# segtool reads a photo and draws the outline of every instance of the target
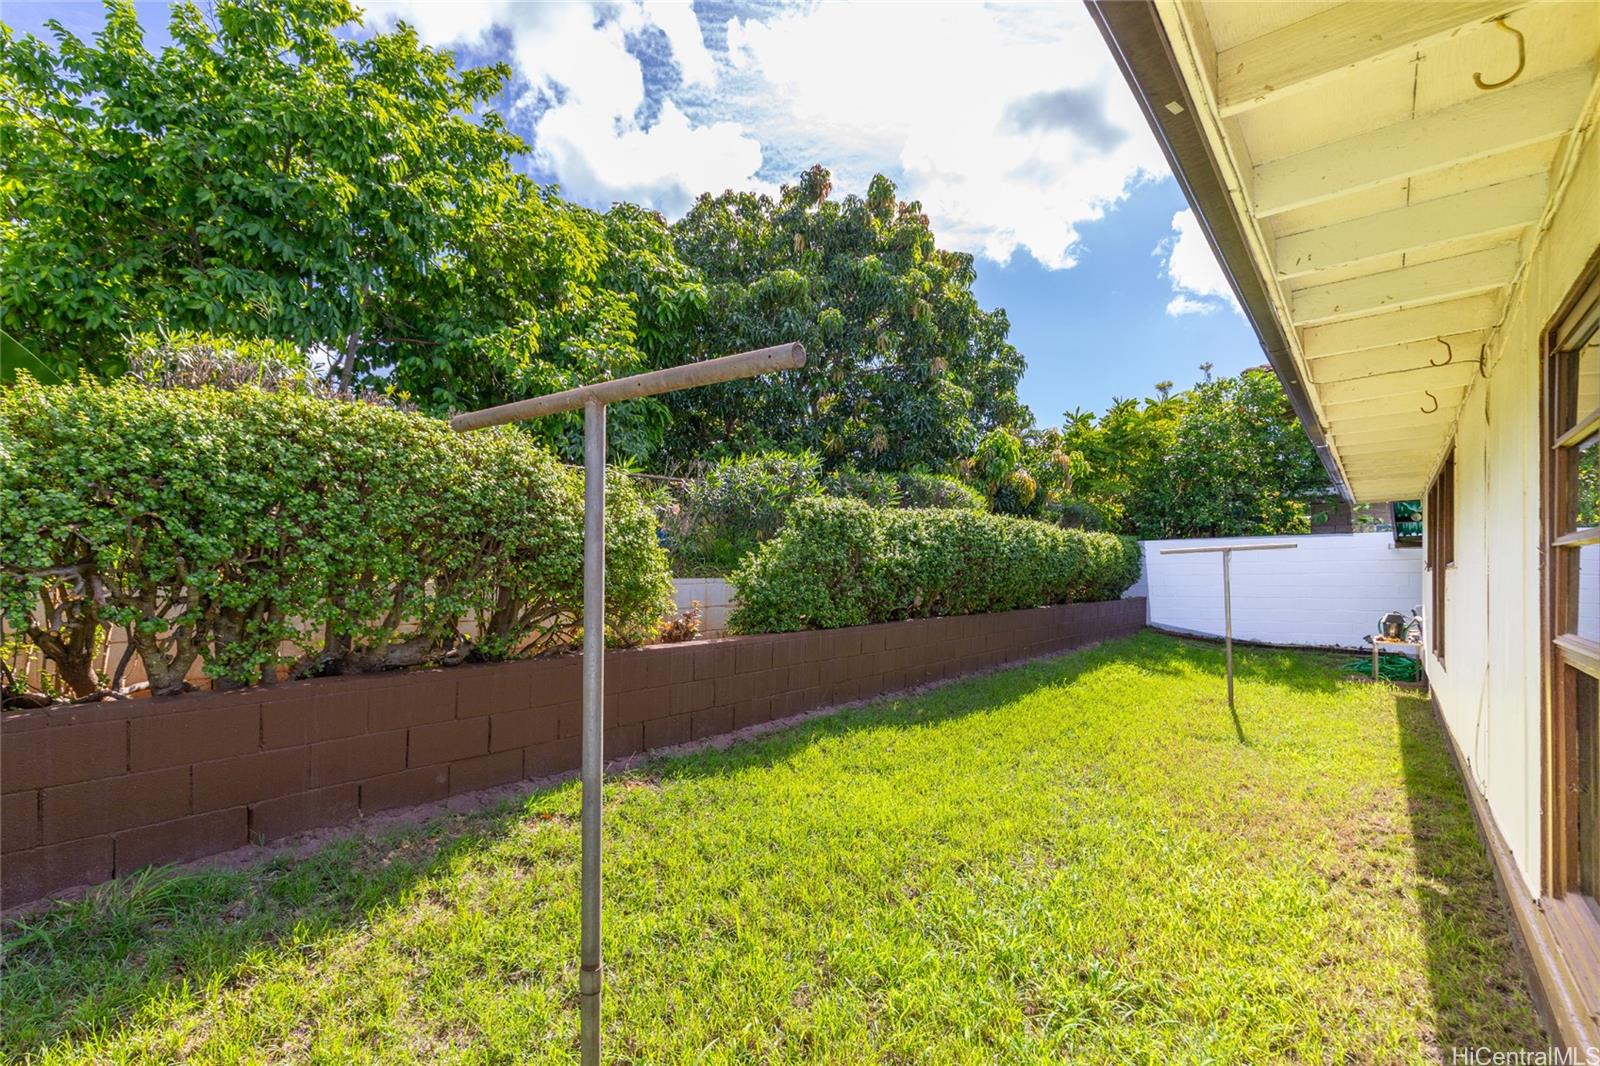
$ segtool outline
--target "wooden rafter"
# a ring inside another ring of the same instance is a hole
[[[1561,136],[1571,129],[1593,82],[1592,72],[1587,65],[1479,96],[1453,106],[1397,122],[1277,160],[1254,167],[1253,210],[1258,217],[1266,217]]]
[[[1308,360],[1368,349],[1383,348],[1402,343],[1427,340],[1454,333],[1486,330],[1497,323],[1501,310],[1501,299],[1491,293],[1419,307],[1386,312],[1348,321],[1306,327],[1301,330],[1302,352]],[[1457,350],[1457,359],[1465,354]]]
[[[1536,222],[1548,196],[1548,177],[1542,173],[1338,223],[1277,238],[1274,248],[1274,263],[1281,278],[1301,278],[1323,270],[1431,248],[1473,238],[1500,235],[1510,236]]]
[[[1509,287],[1520,259],[1517,244],[1504,243],[1477,252],[1299,289],[1293,293],[1293,315],[1298,325],[1310,325],[1365,316],[1380,312],[1443,302],[1470,295]]]
[[[1478,353],[1486,335],[1480,332],[1470,332],[1318,357],[1308,361],[1309,379],[1318,386],[1318,395],[1324,394],[1326,386],[1336,383],[1370,380],[1379,387],[1389,384],[1390,376],[1415,371],[1442,371],[1446,366],[1465,378],[1477,372]]]
[[[1406,4],[1374,2],[1347,2],[1222,51],[1217,54],[1217,91],[1220,113],[1227,118],[1294,92],[1312,88],[1343,72],[1460,32],[1464,28],[1516,8],[1491,2]]]

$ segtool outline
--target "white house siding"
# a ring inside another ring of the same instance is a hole
[[[1444,662],[1428,657],[1428,674],[1448,728],[1470,767],[1471,784],[1481,791],[1532,895],[1539,893],[1542,688],[1540,630],[1540,349],[1542,334],[1600,243],[1600,144],[1590,135],[1570,185],[1513,293],[1506,318],[1487,346],[1489,376],[1473,385],[1460,411],[1456,434],[1456,561],[1446,578]]]
[[[1230,564],[1234,639],[1293,645],[1359,648],[1363,636],[1372,634],[1381,615],[1392,609],[1407,612],[1422,602],[1422,549],[1395,547],[1389,533],[1355,534],[1148,541],[1143,543],[1149,624],[1163,628],[1220,637],[1224,631],[1221,554],[1162,555],[1164,548],[1292,543],[1293,549],[1234,553]]]

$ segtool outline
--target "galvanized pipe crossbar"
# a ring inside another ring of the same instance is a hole
[[[606,405],[610,403],[802,367],[806,357],[802,344],[791,343],[589,385],[456,416],[450,423],[456,431],[465,431],[581,409],[585,411],[584,588],[582,696],[581,907],[580,1024],[581,1061],[586,1066],[598,1066],[601,1056],[601,1006],[603,982],[601,900],[604,667],[605,629],[605,538]]]
[[[1231,614],[1231,555],[1237,551],[1250,551],[1292,549],[1298,546],[1293,543],[1276,543],[1272,544],[1210,546],[1162,549],[1161,555],[1200,554],[1223,554],[1223,586],[1225,625],[1225,651],[1228,707],[1233,710],[1235,704]]]
[[[580,409],[592,402],[608,404],[690,388],[757,376],[775,371],[801,368],[805,362],[804,347],[798,343],[789,343],[593,384],[458,415],[450,419],[453,430],[464,431],[531,419]]]

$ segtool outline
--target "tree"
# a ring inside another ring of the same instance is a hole
[[[664,219],[626,204],[604,215],[572,205],[514,172],[509,160],[527,148],[488,106],[510,74],[505,65],[457,71],[452,55],[423,46],[409,27],[356,37],[357,11],[347,0],[222,0],[209,17],[191,3],[173,7],[170,46],[157,57],[147,50],[131,3],[108,0],[106,25],[91,43],[54,26],[56,46],[0,28],[0,134],[9,148],[4,188],[10,210],[0,225],[0,295],[5,325],[63,372],[111,377],[124,371],[123,338],[129,331],[194,330],[289,342],[326,359],[334,385],[387,388],[433,413],[481,406],[639,369],[682,346],[666,338],[703,306],[704,290],[673,254]],[[642,401],[615,410],[611,435],[621,453],[643,459],[659,446],[668,418],[658,401]],[[529,429],[576,455],[578,423],[568,418]]]
[[[1007,339],[1009,325],[1003,311],[984,312],[972,294],[975,273],[971,256],[939,249],[918,203],[898,201],[893,183],[879,174],[865,196],[831,200],[831,176],[817,165],[773,196],[733,192],[703,196],[671,230],[678,255],[702,273],[708,287],[705,313],[692,334],[694,354],[715,355],[798,339],[807,346],[808,362],[804,370],[674,395],[668,399],[675,421],[668,447],[673,463],[776,447],[816,449],[828,464],[850,463],[863,470],[938,469],[971,452],[981,434],[995,427],[1025,428],[1032,416],[1015,396],[1024,361]]]
[[[408,27],[359,39],[338,32],[358,21],[346,0],[278,0],[272,3],[220,2],[209,19],[193,4],[176,5],[171,14],[172,45],[158,56],[148,52],[131,2],[107,0],[105,27],[88,43],[53,24],[57,47],[0,26],[0,133],[8,147],[0,279],[5,326],[65,371],[112,375],[121,370],[119,338],[128,330],[164,326],[278,338],[327,352],[348,385],[360,353],[385,341],[377,329],[395,295],[429,278],[466,223],[504,193],[507,154],[522,145],[492,113],[473,117],[509,75],[505,66],[457,72],[450,56],[422,46]]]
[[[1112,528],[1146,538],[1271,534],[1309,531],[1310,502],[1332,490],[1325,472],[1273,372],[1257,368],[1234,378],[1206,379],[1187,392],[1143,401],[1119,399],[1097,420],[1078,411],[1066,414],[1061,449],[1074,457],[1069,495],[1093,505]]]

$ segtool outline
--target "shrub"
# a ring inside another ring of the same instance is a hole
[[[899,474],[900,506],[907,508],[942,508],[987,511],[988,503],[982,493],[955,477],[920,473]]]
[[[823,491],[826,495],[859,500],[875,507],[901,507],[901,495],[899,479],[893,474],[871,471],[860,471],[845,465],[829,472],[823,479]]]
[[[49,654],[48,636],[108,625],[123,625],[155,691],[176,692],[198,656],[212,677],[237,684],[273,679],[284,664],[302,673],[371,669],[546,650],[574,640],[581,613],[581,476],[514,429],[458,436],[439,420],[365,404],[331,401],[291,391],[144,388],[132,383],[45,387],[25,379],[0,394],[0,504],[9,525],[0,553],[0,605],[9,628],[29,634]],[[670,602],[670,586],[652,515],[624,476],[608,476],[608,632],[621,644],[647,639]],[[28,617],[42,604],[57,607],[41,629]]]
[[[858,500],[879,508],[922,507],[988,510],[984,495],[952,477],[915,473],[863,472],[846,465],[822,474],[820,460],[811,452],[790,453],[773,451],[719,461],[697,479],[686,482],[677,503],[662,510],[662,529],[673,553],[674,571],[680,575],[730,572],[748,554],[777,534],[796,502],[824,495]]]
[[[744,556],[778,531],[792,506],[798,500],[821,494],[820,461],[813,453],[766,452],[720,461],[684,487],[677,513],[666,526],[677,573],[723,573],[735,566]]]
[[[919,617],[1004,611],[1054,603],[1115,599],[1137,580],[1141,564],[1137,541],[1109,534],[1059,528],[1042,522],[952,509],[882,510],[852,500],[820,499],[797,503],[785,528],[746,560],[731,578],[739,602],[729,622],[735,632],[779,632],[810,628],[831,628]]]

